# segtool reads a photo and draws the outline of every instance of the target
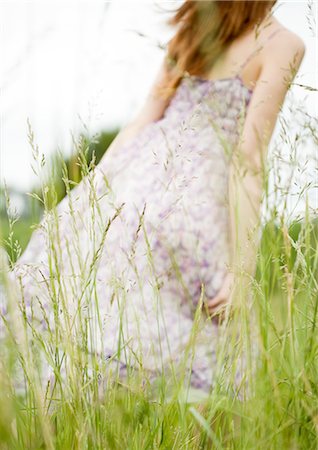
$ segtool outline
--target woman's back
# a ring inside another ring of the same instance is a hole
[[[278,82],[284,78],[288,87],[288,79],[294,75],[293,66],[297,67],[304,53],[304,43],[297,35],[286,28],[273,16],[269,15],[259,26],[248,30],[237,38],[233,39],[228,46],[216,61],[211,69],[204,73],[198,73],[192,74],[200,78],[214,80],[239,76],[245,85],[250,89],[254,89],[258,81],[265,83],[271,82],[274,76]],[[164,98],[158,95],[158,88],[165,85],[167,76],[166,55],[151,89],[143,106],[132,121],[117,138],[118,145],[133,136],[145,125],[162,117],[172,97]],[[115,141],[113,147],[117,146]],[[186,75],[186,70],[182,75]]]
[[[284,32],[284,35],[279,35],[277,39],[286,39],[286,35],[290,36],[291,32],[284,27],[272,16],[257,29],[249,30],[231,42],[231,43],[220,57],[214,64],[212,68],[206,76],[206,78],[213,79],[224,78],[239,75],[249,88],[254,88],[256,84],[262,68],[266,64],[266,60],[264,52],[271,43],[271,41],[277,33]]]

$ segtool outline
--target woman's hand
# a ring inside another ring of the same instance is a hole
[[[223,281],[223,283],[220,289],[214,297],[210,299],[205,302],[205,307],[207,311],[207,314],[214,318],[218,319],[219,322],[223,321],[226,315],[227,310],[232,307],[232,299],[234,283],[234,276],[232,272],[228,272]]]

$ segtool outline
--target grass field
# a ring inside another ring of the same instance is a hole
[[[242,303],[234,318],[224,325],[223,351],[231,348],[235,331],[239,336],[238,352],[230,360],[230,371],[223,371],[222,362],[216,375],[214,388],[206,399],[186,397],[187,392],[179,377],[167,388],[164,375],[158,380],[156,390],[143,370],[135,374],[128,372],[126,382],[119,379],[115,366],[87,352],[85,316],[80,324],[78,337],[83,338],[81,348],[71,334],[68,322],[62,323],[57,313],[61,305],[56,293],[52,293],[55,327],[44,336],[29,321],[24,304],[17,304],[14,292],[9,290],[9,315],[13,320],[6,323],[8,333],[2,334],[0,373],[0,449],[7,449],[185,449],[318,449],[318,339],[317,335],[318,283],[317,224],[308,214],[300,221],[287,224],[282,216],[277,215],[264,226],[258,257],[256,277],[252,281],[252,306]],[[9,220],[2,218],[2,237],[12,261],[22,252],[30,236],[32,220],[17,222],[9,214]],[[232,367],[239,363],[241,352],[246,352],[248,365],[244,374],[247,378],[247,390],[244,383],[239,394],[234,388]],[[40,376],[47,367],[52,371],[51,383],[43,387]],[[7,287],[8,281],[4,275],[1,282]],[[256,342],[258,351],[254,357],[253,346]],[[48,198],[43,190],[44,207]],[[250,334],[252,324],[257,336]]]

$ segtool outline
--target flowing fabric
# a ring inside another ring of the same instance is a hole
[[[238,76],[216,80],[208,80],[193,76],[185,76],[161,119],[148,124],[134,137],[113,152],[106,153],[100,163],[51,211],[46,211],[39,226],[34,232],[26,249],[10,273],[10,280],[16,285],[24,304],[26,315],[32,326],[44,336],[51,334],[58,320],[64,330],[68,330],[80,346],[84,338],[90,351],[117,365],[117,374],[124,379],[129,368],[141,368],[148,373],[151,379],[162,373],[169,374],[176,379],[185,363],[189,374],[190,386],[208,393],[215,381],[219,327],[200,307],[203,297],[212,298],[222,285],[229,259],[229,243],[228,178],[231,153],[238,140],[252,93]],[[82,329],[83,321],[89,325]],[[4,317],[7,308],[3,305]]]

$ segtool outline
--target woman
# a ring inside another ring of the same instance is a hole
[[[59,204],[55,213],[47,212],[25,251],[16,264],[10,276],[17,284],[30,323],[37,324],[50,342],[53,327],[60,332],[55,334],[56,344],[66,351],[65,337],[73,335],[79,345],[103,356],[119,369],[118,375],[124,378],[131,368],[141,368],[150,379],[163,372],[177,380],[181,373],[189,373],[191,386],[208,392],[215,380],[216,346],[220,326],[210,318],[225,317],[254,273],[256,257],[258,214],[262,191],[262,167],[268,143],[287,90],[301,63],[305,46],[299,37],[281,25],[271,14],[274,1],[186,1],[178,8],[170,22],[176,29],[176,34],[168,44],[166,56],[144,106],[131,124],[121,131],[97,167],[87,173],[83,181]]]

